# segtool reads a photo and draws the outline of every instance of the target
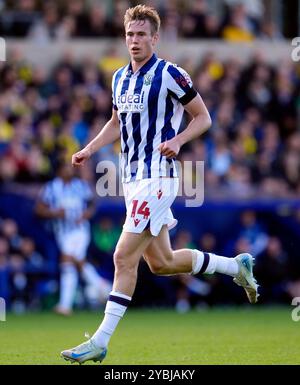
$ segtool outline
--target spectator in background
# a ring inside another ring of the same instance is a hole
[[[234,237],[226,243],[225,247],[226,251],[229,255],[235,255],[235,253],[242,253],[248,250],[255,258],[264,251],[267,245],[269,238],[268,233],[262,221],[258,220],[256,212],[253,210],[249,209],[242,211],[240,216],[238,228]]]
[[[111,29],[111,33],[113,37],[119,38],[119,37],[124,35],[124,31],[123,18],[126,11],[130,6],[130,2],[127,0],[118,0],[113,3],[112,17],[111,22],[112,24]]]
[[[282,34],[279,30],[275,23],[270,20],[266,19],[261,22],[260,29],[259,38],[266,41],[270,41],[277,42],[283,40],[284,36]]]
[[[213,147],[211,151],[209,162],[209,166],[212,171],[216,175],[221,178],[227,173],[231,164],[231,156],[226,135],[224,131],[219,130],[214,133],[214,142]]]
[[[116,244],[122,230],[118,227],[114,226],[112,219],[108,217],[104,217],[98,222],[93,225],[92,234],[92,238],[95,245],[100,253],[106,257],[111,258]]]
[[[112,36],[113,32],[111,23],[108,19],[104,5],[100,3],[93,3],[90,8],[88,12],[88,21],[86,27],[85,25],[84,37],[92,38],[103,37],[107,37]]]
[[[28,37],[34,41],[41,44],[50,43],[48,42],[58,37],[58,33],[59,21],[58,11],[56,3],[52,1],[43,3],[42,19],[38,19],[31,27],[28,33]]]
[[[111,81],[113,73],[120,67],[124,66],[127,62],[127,60],[125,57],[120,55],[117,49],[114,45],[111,45],[104,54],[101,58],[98,64],[99,68],[103,73],[105,78],[105,83],[108,88],[111,84]]]
[[[76,24],[75,19],[71,16],[68,15],[64,16],[57,28],[55,34],[57,42],[58,41],[66,41],[71,39],[75,34]]]
[[[296,109],[297,107],[295,101],[297,98],[298,92],[295,87],[295,81],[296,81],[293,67],[289,61],[283,61],[278,64],[278,72],[277,70],[274,77],[275,91],[273,94],[272,102],[270,108],[271,108],[272,120],[278,122],[280,133],[281,138],[287,138],[296,131]]]
[[[264,251],[268,243],[269,238],[266,231],[262,225],[258,220],[255,212],[251,210],[247,210],[242,213],[240,220],[241,224],[240,225],[240,230],[238,238],[242,238],[247,239],[250,245],[249,252],[255,257]]]
[[[198,38],[217,37],[219,28],[218,22],[214,16],[209,13],[208,5],[206,0],[197,0],[191,2],[191,9],[188,9],[187,12],[183,15],[181,27],[181,33],[183,37],[192,38]]]
[[[40,294],[37,289],[37,285],[41,277],[48,278],[47,274],[49,273],[47,262],[43,257],[36,249],[34,241],[30,238],[22,236],[19,232],[17,223],[11,218],[2,219],[1,218],[0,229],[0,296],[4,298],[13,312],[21,313],[25,311],[27,307],[34,308],[40,303]]]
[[[23,238],[20,247],[20,252],[24,259],[26,264],[26,269],[27,273],[35,273],[33,272],[43,273],[47,272],[47,266],[46,261],[45,261],[43,256],[38,252],[37,252],[34,241],[30,238],[27,237]]]
[[[165,41],[172,42],[176,42],[179,36],[181,19],[180,5],[178,2],[169,0],[162,2],[161,7],[162,16],[161,23],[161,31],[160,38]]]
[[[0,237],[0,297],[4,298],[6,301],[10,301],[10,293],[9,274],[9,244],[5,237],[1,236]]]
[[[1,226],[0,228],[2,236],[7,240],[10,252],[18,252],[20,248],[22,239],[19,233],[17,224],[13,219],[7,218],[8,219],[3,219],[1,222]]]
[[[66,4],[66,10],[65,12],[68,19],[72,20],[72,24],[74,25],[73,30],[73,36],[75,37],[84,36],[89,24],[89,22],[85,6],[86,1],[82,0],[73,0],[71,1],[67,1]]]
[[[105,216],[95,222],[92,227],[92,240],[90,250],[91,257],[94,263],[97,267],[101,274],[106,278],[112,280],[114,271],[113,258],[113,253],[118,239],[121,233],[121,227],[114,224],[113,220],[109,216]]]
[[[239,38],[239,33],[243,34],[242,41],[248,41],[249,35],[249,29],[254,38],[276,41],[282,39],[282,35],[265,10],[262,0],[220,0],[212,6],[207,0],[173,1],[148,0],[146,4],[160,7],[163,16],[162,33],[165,39],[176,40],[178,35],[189,38],[222,38],[221,25],[225,26],[230,39]],[[75,0],[70,1],[62,0],[57,7],[59,17],[57,19],[51,39],[60,39],[90,37],[119,37],[122,32],[121,25],[122,14],[129,6],[137,3],[136,1],[116,0],[112,2],[104,1]],[[25,38],[30,30],[41,31],[46,37],[47,42],[52,29],[49,13],[45,9],[45,3],[56,4],[54,0],[48,0],[44,3],[36,0],[22,0],[14,1],[0,2],[0,36],[9,36]],[[225,7],[226,18],[223,22],[215,7],[221,8],[221,15]],[[233,13],[234,22],[230,22],[230,17]],[[239,7],[243,9],[241,13]]]
[[[225,20],[224,24],[225,24],[222,30],[222,37],[226,40],[233,42],[249,42],[254,40],[255,36],[254,31],[254,27],[253,22],[247,13],[245,5],[242,3],[238,3],[231,8],[229,10],[228,20]]]
[[[5,8],[0,6],[0,10],[3,16],[0,20],[0,36],[10,36],[22,38],[22,37],[26,36],[31,26],[38,18],[38,13],[36,9],[37,1],[35,0],[20,0],[15,4],[15,8],[13,12],[12,11],[9,18],[2,8]]]
[[[288,284],[289,270],[290,268],[287,254],[286,253],[279,238],[275,236],[271,236],[268,241],[265,251],[258,256],[256,260],[255,273],[261,284],[260,290],[261,292],[261,301],[270,303],[275,302],[286,301],[288,298]]]
[[[216,39],[220,38],[220,22],[218,18],[211,12],[206,15],[204,22],[204,34],[203,38],[208,39]]]

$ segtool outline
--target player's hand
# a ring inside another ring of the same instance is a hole
[[[85,216],[83,215],[80,216],[80,217],[75,220],[76,225],[80,225],[84,220],[86,220]]]
[[[172,139],[162,143],[159,146],[159,151],[160,151],[162,155],[166,156],[168,158],[173,158],[177,156],[180,150],[180,146],[176,137]]]
[[[53,217],[56,219],[63,219],[65,216],[65,210],[62,208],[60,208],[56,210],[53,210]]]
[[[72,155],[72,165],[75,167],[83,165],[85,162],[86,161],[91,157],[91,153],[89,149],[85,148],[80,151]]]

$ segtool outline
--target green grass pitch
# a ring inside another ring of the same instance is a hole
[[[155,365],[160,364],[170,365],[207,364],[300,364],[300,322],[291,321],[291,307],[269,308],[258,306],[243,308],[217,308],[180,314],[173,311],[161,310],[129,310],[111,340],[107,357],[102,365],[135,364]],[[8,314],[6,322],[0,322],[0,364],[60,364],[71,365],[59,357],[60,350],[74,346],[84,341],[84,332],[93,333],[102,318],[102,312],[95,313],[81,312],[67,319],[50,313],[28,314],[20,316]]]

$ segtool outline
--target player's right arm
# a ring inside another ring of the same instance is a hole
[[[44,219],[63,219],[65,216],[65,210],[62,208],[57,208],[52,205],[55,200],[56,195],[55,194],[54,181],[47,183],[42,189],[39,194],[36,205],[35,204],[34,210],[35,214]]]
[[[116,141],[120,137],[119,120],[117,114],[117,110],[113,109],[111,118],[105,125],[98,135],[80,151],[76,153],[72,156],[72,166],[80,166],[84,164],[86,160],[90,158],[92,154],[99,150],[101,148],[107,145]]]
[[[64,218],[65,214],[65,210],[62,208],[55,209],[51,209],[47,204],[40,200],[36,203],[35,209],[35,213],[40,217],[46,219],[60,219]]]

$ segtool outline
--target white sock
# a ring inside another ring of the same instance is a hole
[[[89,263],[85,263],[82,268],[82,277],[87,284],[98,287],[99,286],[100,288],[101,283],[101,279],[102,279],[98,273],[93,265]]]
[[[106,348],[112,335],[114,332],[120,320],[123,316],[132,298],[119,292],[112,291],[108,299],[105,310],[105,315],[103,320],[97,331],[95,333],[91,338],[96,345],[103,348]]]
[[[203,252],[196,249],[195,249],[193,250],[192,251],[193,255],[192,256],[192,270],[191,274],[195,275],[199,273],[203,265],[204,259],[204,254]]]
[[[83,266],[82,271],[82,277],[87,284],[91,287],[96,288],[96,292],[99,300],[101,303],[105,303],[112,289],[112,285],[111,282],[106,279],[105,279],[99,275],[97,271],[93,265],[89,263],[85,263]]]
[[[60,297],[58,306],[59,306],[67,310],[71,310],[73,303],[77,286],[78,278],[77,269],[72,263],[68,263],[61,264],[60,287]]]
[[[193,250],[194,253],[193,258],[193,267],[192,274],[196,274],[198,273],[202,274],[204,273],[208,274],[212,274],[216,272],[228,275],[233,276],[237,275],[238,271],[238,264],[234,258],[230,258],[216,255],[212,253],[207,253],[197,250]]]

